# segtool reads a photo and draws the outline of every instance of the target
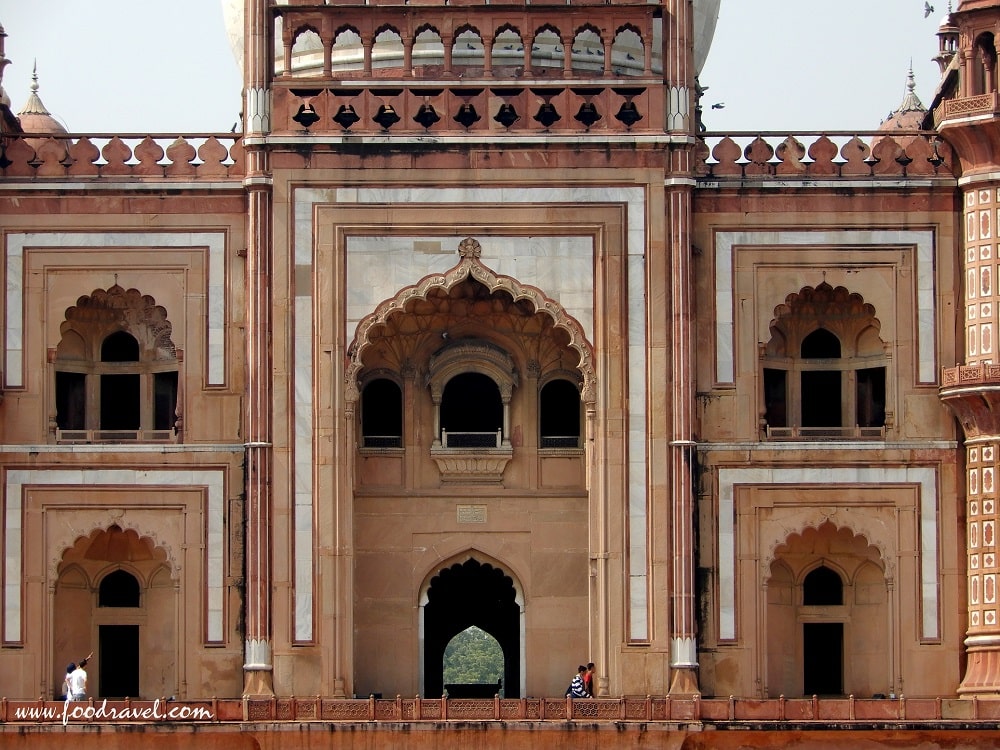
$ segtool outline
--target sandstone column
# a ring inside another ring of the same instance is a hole
[[[693,318],[690,232],[692,214],[694,135],[693,5],[691,0],[672,0],[667,3],[664,18],[664,80],[667,98],[666,125],[668,132],[677,139],[671,148],[669,169],[665,182],[667,244],[670,260],[666,285],[669,300],[670,362],[670,408],[671,416],[669,454],[671,521],[671,694],[685,695],[698,692],[694,584],[694,485],[695,446],[694,439],[695,369],[693,334]]]
[[[246,394],[243,419],[246,448],[245,492],[246,534],[246,592],[244,695],[273,695],[270,593],[272,582],[271,537],[272,477],[273,454],[272,429],[271,278],[272,274],[272,185],[267,153],[260,139],[270,131],[270,74],[272,42],[266,0],[255,0],[246,6],[244,65],[244,141],[246,169],[245,186],[248,192],[246,290]]]

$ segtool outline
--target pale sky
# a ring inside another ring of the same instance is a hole
[[[0,23],[6,31],[7,66],[1,79],[16,114],[23,106],[30,92],[32,66],[37,60],[40,98],[70,132],[111,133],[183,133],[230,132],[241,106],[240,70],[229,47],[219,0],[0,0]],[[708,88],[704,100],[706,126],[713,131],[757,130],[762,131],[875,129],[903,99],[911,60],[916,79],[916,92],[925,105],[929,105],[939,78],[937,65],[929,59],[938,51],[937,28],[947,9],[947,0],[930,0],[937,10],[925,19],[922,0],[723,0],[717,30],[700,82]],[[724,103],[724,109],[711,109],[713,103]]]

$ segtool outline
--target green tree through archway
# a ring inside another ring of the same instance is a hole
[[[495,684],[504,676],[504,658],[501,646],[495,638],[483,630],[475,626],[470,626],[453,637],[445,649],[443,659],[444,684],[458,683]]]

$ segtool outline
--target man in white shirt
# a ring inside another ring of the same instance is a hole
[[[70,698],[75,701],[82,700],[86,700],[87,680],[87,675],[85,667],[90,657],[89,655],[80,661],[76,668],[69,676]]]

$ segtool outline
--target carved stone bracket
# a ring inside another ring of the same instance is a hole
[[[513,450],[509,447],[492,449],[458,450],[453,449],[431,448],[431,456],[438,465],[442,482],[451,483],[500,485],[506,466],[512,458]]]

